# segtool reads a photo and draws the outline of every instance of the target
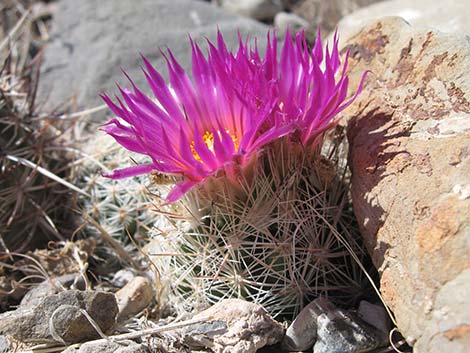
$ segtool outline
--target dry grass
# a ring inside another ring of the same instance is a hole
[[[40,17],[35,17],[31,9],[32,1],[5,1],[0,8],[0,15],[2,19],[0,46],[0,183],[0,248],[7,252],[23,252],[27,250],[45,246],[49,240],[65,240],[71,233],[73,226],[70,215],[75,194],[79,190],[67,180],[70,170],[67,160],[69,148],[73,145],[64,137],[71,124],[56,119],[52,114],[44,115],[36,105],[36,92],[39,76],[40,52],[38,45],[42,35],[37,29],[45,26]]]

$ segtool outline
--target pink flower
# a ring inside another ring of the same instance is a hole
[[[323,53],[319,35],[312,51],[308,49],[303,32],[297,35],[294,44],[287,33],[279,61],[277,57],[277,42],[268,34],[265,58],[260,56],[257,48],[252,49],[240,39],[239,50],[234,54],[229,52],[219,31],[216,46],[209,42],[209,52],[207,59],[198,46],[192,40],[192,81],[169,51],[166,57],[169,74],[168,84],[144,57],[144,73],[155,98],[150,98],[141,92],[129,78],[133,90],[120,90],[123,99],[116,97],[117,105],[106,95],[101,96],[117,117],[102,128],[126,149],[149,156],[153,162],[114,171],[109,177],[118,179],[154,171],[182,176],[182,180],[170,192],[166,201],[171,202],[178,200],[193,187],[223,170],[229,178],[236,180],[238,170],[246,165],[254,154],[267,144],[296,130],[300,131],[302,144],[308,144],[330,126],[335,116],[349,105],[355,97],[345,102],[348,84],[345,64],[337,81],[335,77],[340,67],[337,39],[335,35],[332,52]]]

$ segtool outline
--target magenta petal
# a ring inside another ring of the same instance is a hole
[[[186,181],[178,183],[171,191],[170,191],[165,200],[165,204],[169,204],[174,202],[178,200],[185,194],[193,187],[197,184],[197,182],[191,181]]]
[[[338,48],[338,38],[335,33],[332,44],[324,51],[319,30],[313,50],[308,49],[304,31],[297,34],[293,42],[288,31],[279,57],[275,35],[268,33],[264,58],[260,55],[256,42],[254,47],[249,46],[239,33],[239,49],[234,53],[229,52],[221,34],[218,30],[216,45],[208,41],[209,54],[205,55],[198,45],[190,38],[192,53],[192,79],[188,75],[169,50],[163,54],[167,63],[169,83],[165,82],[162,75],[143,57],[143,71],[154,97],[149,97],[129,79],[132,91],[119,88],[122,97],[112,101],[106,94],[101,97],[117,117],[102,128],[125,148],[152,157],[152,164],[127,168],[110,173],[109,177],[120,178],[155,171],[179,175],[183,180],[168,195],[167,202],[176,201],[194,186],[222,169],[235,180],[237,175],[251,157],[267,144],[296,130],[301,133],[302,142],[320,141],[319,135],[334,123],[338,113],[354,101],[363,88],[364,76],[356,93],[348,101],[347,55],[342,65]]]
[[[149,173],[153,170],[155,169],[153,165],[154,164],[146,164],[142,165],[139,165],[121,169],[115,170],[111,173],[107,174],[103,174],[104,177],[107,177],[113,179],[121,179],[129,177],[136,176]]]

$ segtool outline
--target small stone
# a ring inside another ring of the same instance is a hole
[[[137,314],[150,305],[154,297],[154,290],[151,282],[145,277],[138,276],[134,278],[122,288],[115,293],[119,309],[118,321],[125,320]]]
[[[320,314],[317,319],[317,340],[314,346],[313,353],[358,353],[367,352],[386,344],[382,333],[373,327],[368,325],[359,318],[347,312],[340,309],[336,309],[327,313]]]
[[[297,15],[293,13],[280,12],[275,15],[274,21],[274,25],[278,31],[279,36],[284,37],[288,27],[292,34],[294,34],[305,29],[309,29],[309,25],[308,21]]]
[[[286,334],[282,343],[283,348],[289,351],[305,351],[311,348],[315,343],[317,336],[317,319],[320,314],[334,310],[334,306],[325,298],[318,298],[306,306],[299,314],[287,329]]]
[[[105,334],[113,327],[118,310],[114,294],[102,292],[69,290],[53,295],[44,298],[38,305],[21,307],[16,310],[0,314],[0,334],[9,335],[22,342],[42,342],[59,341],[63,343],[74,343],[92,339],[99,338],[99,334],[85,316],[82,311],[86,312]]]
[[[114,286],[114,287],[121,288],[125,286],[128,283],[135,277],[135,273],[132,270],[128,269],[121,269],[115,273],[113,277],[110,281],[110,284]]]
[[[281,341],[284,335],[284,328],[269,315],[262,306],[237,299],[228,299],[220,302],[195,316],[194,319],[202,318],[207,318],[207,321],[199,324],[192,325],[181,330],[179,333],[185,343],[192,348],[196,349],[204,347],[210,349],[216,353],[254,353],[259,349],[265,346],[273,345]]]
[[[224,0],[220,2],[220,6],[225,9],[233,13],[248,17],[258,20],[272,20],[278,12],[283,11],[283,5],[281,0]]]
[[[367,323],[375,327],[384,333],[388,334],[391,328],[390,320],[388,315],[383,305],[373,304],[363,300],[359,303],[358,314],[361,319]]]
[[[145,345],[136,343],[136,342],[128,340],[116,342],[110,341],[97,343],[93,342],[87,342],[82,345],[78,348],[70,347],[63,351],[63,353],[94,353],[98,352],[103,353],[148,353],[149,349]]]

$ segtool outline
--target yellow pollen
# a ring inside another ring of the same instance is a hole
[[[209,150],[213,153],[214,153],[214,136],[212,132],[206,131],[202,137],[203,141]],[[195,143],[193,140],[190,145],[191,152],[192,152],[195,159],[201,162],[202,162],[202,160],[198,153],[196,152],[195,147]],[[237,137],[235,135],[231,134],[229,130],[226,130],[227,134],[228,133],[232,140],[234,144],[235,150],[238,150],[239,145]],[[220,131],[218,131],[219,138],[222,139],[222,137]]]

